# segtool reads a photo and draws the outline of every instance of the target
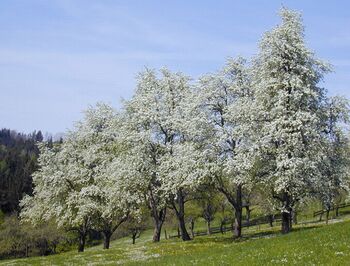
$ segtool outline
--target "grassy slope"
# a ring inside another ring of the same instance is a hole
[[[91,248],[82,254],[71,252],[53,256],[3,261],[0,265],[101,265],[187,265],[191,264],[206,265],[273,265],[277,264],[296,265],[350,265],[350,221],[345,221],[326,226],[314,225],[301,227],[288,235],[282,235],[269,229],[263,229],[259,232],[252,232],[240,241],[233,241],[229,234],[206,237],[198,237],[194,240],[186,243],[177,240],[169,240],[156,244],[150,243],[150,234],[145,234],[136,245],[131,245],[128,238],[113,242],[110,250],[102,250],[100,246]]]

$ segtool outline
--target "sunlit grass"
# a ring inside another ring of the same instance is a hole
[[[160,243],[151,243],[151,232],[145,232],[135,245],[131,244],[131,238],[125,238],[112,242],[111,250],[102,250],[101,246],[97,246],[87,249],[82,255],[74,251],[52,256],[2,261],[0,265],[130,265],[273,265],[277,264],[294,265],[349,265],[350,257],[350,221],[333,220],[331,225],[326,226],[322,223],[298,225],[290,235],[281,235],[278,227],[270,228],[266,226],[253,229],[245,230],[245,236],[239,240],[233,240],[231,233],[213,235],[213,236],[196,237],[193,241],[183,242],[178,239],[164,240]]]

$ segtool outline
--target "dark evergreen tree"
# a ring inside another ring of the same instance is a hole
[[[18,210],[18,204],[24,194],[31,194],[33,189],[32,184],[32,174],[37,168],[37,160],[39,152],[38,148],[36,144],[43,141],[43,135],[41,131],[35,131],[30,134],[24,134],[8,129],[1,129],[0,132],[0,210],[5,213],[10,213]]]

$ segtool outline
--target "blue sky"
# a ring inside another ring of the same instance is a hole
[[[0,126],[27,132],[37,129],[53,133],[63,132],[82,117],[82,112],[88,105],[103,101],[119,107],[121,98],[130,98],[135,87],[135,75],[145,67],[157,68],[166,66],[173,70],[182,71],[195,78],[203,74],[217,70],[223,65],[227,57],[241,55],[249,57],[257,52],[257,44],[264,32],[274,27],[279,21],[277,13],[282,5],[302,12],[306,29],[306,39],[309,46],[321,58],[333,64],[335,72],[326,76],[324,86],[333,94],[350,95],[350,1],[275,1],[271,0],[221,1],[160,1],[54,0],[0,0]]]

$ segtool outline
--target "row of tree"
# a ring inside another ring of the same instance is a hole
[[[305,45],[303,25],[299,14],[286,9],[281,9],[282,23],[263,37],[258,55],[249,62],[242,58],[230,59],[220,72],[204,76],[194,83],[185,75],[164,69],[159,72],[147,69],[139,75],[136,91],[131,100],[125,102],[122,111],[118,112],[106,104],[100,104],[87,110],[84,118],[72,131],[68,132],[63,143],[49,147],[44,144],[40,145],[39,169],[33,176],[35,187],[33,195],[23,198],[21,218],[36,223],[50,219],[55,220],[58,226],[79,232],[79,251],[83,251],[87,233],[91,227],[102,232],[105,239],[104,247],[108,248],[111,235],[129,217],[141,217],[141,206],[146,204],[154,223],[153,241],[159,241],[167,210],[172,209],[176,215],[181,236],[184,241],[191,239],[186,227],[185,218],[186,202],[197,199],[198,193],[203,187],[208,186],[223,194],[234,210],[234,235],[239,238],[242,233],[242,211],[246,204],[244,199],[257,192],[282,213],[282,233],[290,232],[293,209],[297,204],[311,198],[320,198],[326,208],[330,208],[337,194],[348,189],[348,140],[344,131],[349,112],[347,99],[339,97],[328,98],[326,90],[318,86],[324,75],[330,70],[329,65],[317,59]]]

